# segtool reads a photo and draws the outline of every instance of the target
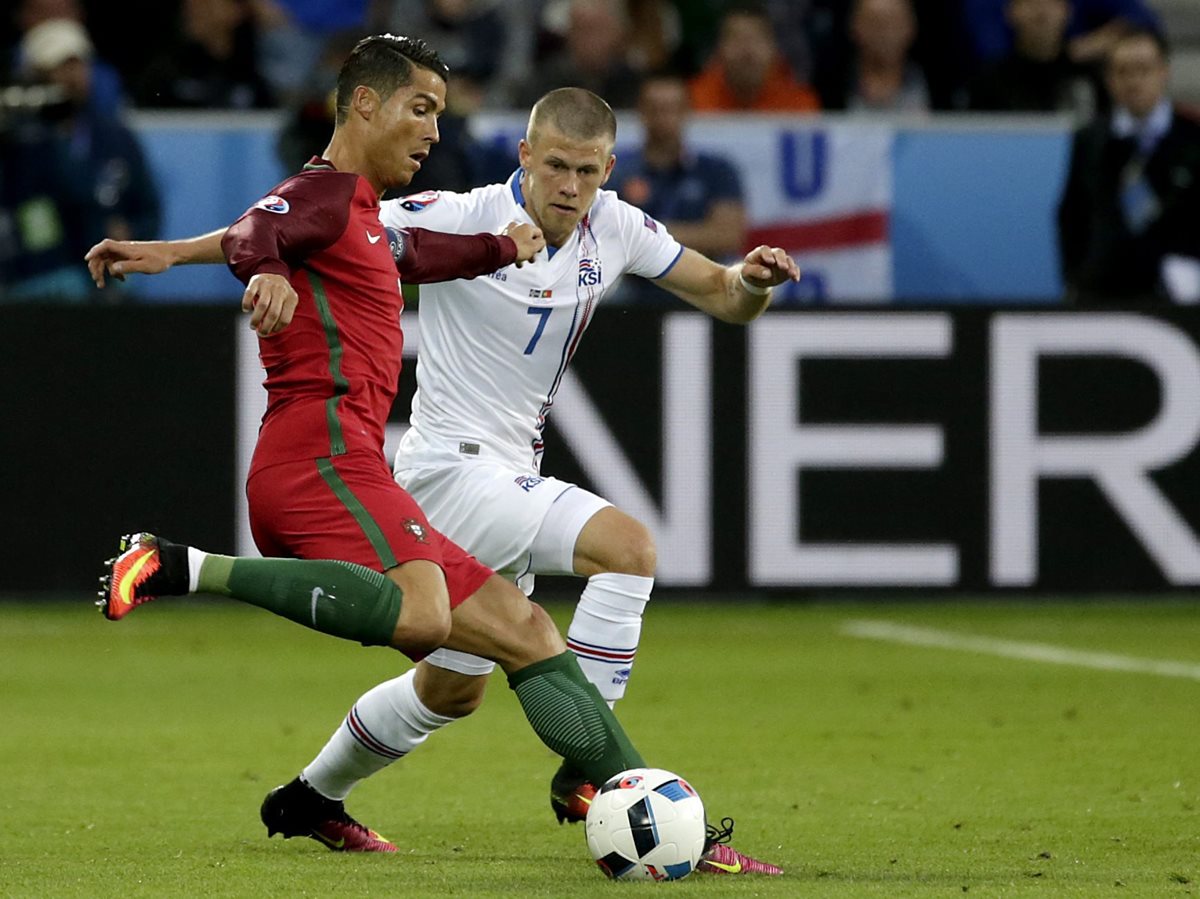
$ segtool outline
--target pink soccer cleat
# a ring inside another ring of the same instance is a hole
[[[778,876],[784,873],[782,868],[753,858],[727,845],[733,830],[733,819],[724,817],[719,828],[709,824],[706,850],[694,870],[699,873],[726,875],[755,874]]]
[[[376,832],[364,826],[346,813],[343,801],[325,798],[298,777],[287,784],[276,788],[268,793],[261,807],[260,816],[268,831],[268,838],[279,832],[286,839],[296,836],[304,836],[315,840],[333,851],[354,852],[398,852],[398,847]]]

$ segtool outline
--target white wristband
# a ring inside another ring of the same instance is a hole
[[[753,285],[746,280],[743,274],[739,271],[739,280],[743,289],[748,293],[757,296],[766,296],[771,292],[772,288],[768,287],[761,287]]]

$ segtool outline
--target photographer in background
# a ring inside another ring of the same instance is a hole
[[[82,24],[70,19],[51,19],[31,28],[22,39],[21,52],[26,83],[51,89],[28,95],[43,97],[45,102],[0,112],[0,297],[7,301],[50,300],[84,303],[96,296],[81,259],[89,246],[106,237],[121,239],[158,233],[159,197],[135,135],[120,122],[97,111],[90,101],[92,44]]]
[[[1166,95],[1170,72],[1168,45],[1163,37],[1155,31],[1134,31],[1121,36],[1111,50],[1106,63],[1106,82],[1113,106],[1112,113],[1098,116],[1075,134],[1066,186],[1058,212],[1061,264],[1069,300],[1082,304],[1200,299],[1200,291],[1200,167],[1200,125],[1177,112]]]

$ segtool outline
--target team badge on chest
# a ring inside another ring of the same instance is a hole
[[[583,287],[596,286],[600,284],[602,280],[601,264],[599,258],[586,257],[579,260],[578,269],[578,286]]]

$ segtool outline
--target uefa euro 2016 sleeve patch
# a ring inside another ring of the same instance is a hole
[[[417,213],[423,211],[435,203],[436,203],[440,196],[440,192],[436,191],[426,191],[421,193],[416,194],[405,197],[400,200],[400,206],[408,212]]]
[[[269,195],[256,202],[252,208],[260,209],[277,214],[287,214],[290,210],[290,205],[287,200],[276,195]]]

